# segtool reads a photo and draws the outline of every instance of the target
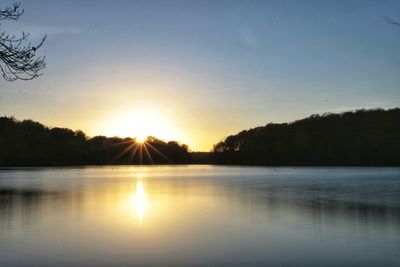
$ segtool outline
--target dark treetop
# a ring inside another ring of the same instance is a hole
[[[282,165],[400,165],[400,108],[389,110],[361,110],[336,114],[327,113],[322,115],[313,115],[308,118],[288,123],[277,124],[271,123],[264,126],[242,131],[238,134],[229,136],[223,141],[214,146],[215,162],[226,164]]]
[[[29,120],[19,121],[9,117],[0,117],[0,166],[36,166],[126,164],[176,164],[199,163],[222,164],[259,165],[327,165],[331,166],[336,165],[350,166],[359,165],[367,166],[380,165],[400,165],[400,108],[389,110],[361,110],[336,114],[313,115],[308,118],[288,123],[277,124],[271,123],[265,126],[243,131],[237,134],[228,137],[214,146],[214,150],[210,153],[202,152],[190,153],[187,146],[174,141],[166,142],[150,136],[143,144],[131,138],[108,137],[100,136],[89,138],[81,131],[74,131],[64,128],[49,128],[37,122]]]
[[[97,136],[89,139],[82,131],[74,131],[64,128],[49,128],[39,123],[30,120],[18,121],[13,118],[5,117],[0,117],[0,166],[43,166],[76,165],[129,164],[150,164],[154,163],[161,164],[186,163],[189,157],[188,148],[186,145],[180,144],[174,141],[166,142],[150,136],[145,142],[141,143],[131,138],[126,138]]]

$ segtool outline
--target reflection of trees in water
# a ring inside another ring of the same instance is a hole
[[[258,186],[247,186],[231,185],[224,188],[221,192],[222,196],[227,200],[226,206],[230,207],[235,211],[243,213],[244,209],[249,217],[258,217],[263,214],[265,217],[282,218],[289,215],[295,215],[296,218],[302,218],[311,219],[313,223],[338,224],[344,223],[359,226],[368,226],[374,224],[384,227],[390,225],[400,229],[400,207],[399,194],[394,192],[386,191],[377,192],[375,197],[370,196],[369,199],[365,192],[354,192],[352,186],[346,189],[338,187],[325,188],[314,185],[268,186],[256,185]]]
[[[371,225],[377,225],[381,227],[392,226],[400,229],[400,202],[395,200],[400,196],[394,194],[385,200],[373,202],[360,192],[354,192],[351,187],[346,189],[331,187],[320,187],[316,185],[304,185],[294,184],[287,186],[272,184],[246,184],[245,182],[236,184],[210,182],[188,179],[177,181],[167,181],[148,182],[149,198],[153,194],[173,195],[184,200],[187,195],[202,195],[206,198],[214,198],[216,202],[220,202],[233,213],[248,216],[249,218],[256,217],[274,218],[278,220],[290,215],[297,219],[305,219],[314,224],[340,224],[344,223],[358,227],[367,227]],[[24,189],[0,188],[0,227],[4,229],[18,224],[25,225],[33,223],[44,214],[49,215],[53,211],[69,212],[80,215],[84,208],[84,204],[87,200],[94,201],[100,204],[116,203],[115,199],[132,189],[125,182],[112,186],[107,185],[94,190],[74,192],[46,191],[35,189]],[[380,194],[385,195],[385,192],[377,193],[376,199],[380,199]],[[107,205],[103,208],[107,210]]]
[[[64,208],[66,205],[66,194],[58,192],[50,192],[33,189],[0,188],[0,226],[10,227],[16,223],[19,223],[23,225],[32,223],[37,219],[39,214],[43,211],[43,209],[51,207],[59,208],[61,204]]]

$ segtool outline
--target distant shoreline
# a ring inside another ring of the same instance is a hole
[[[21,169],[25,170],[28,169],[53,168],[76,168],[107,167],[164,167],[169,167],[196,166],[207,166],[230,167],[254,167],[277,168],[400,168],[400,165],[258,165],[220,164],[193,163],[192,163],[185,164],[141,164],[143,165],[135,164],[113,164],[91,165],[53,165],[31,166],[1,166],[0,170]]]
[[[88,137],[84,132],[63,128],[50,128],[31,120],[19,121],[11,117],[0,117],[0,167],[40,167],[126,165],[131,166],[206,164],[233,166],[247,166],[286,167],[290,166],[305,167],[383,167],[400,166],[400,108],[386,110],[378,109],[347,112],[336,114],[328,113],[320,115],[313,115],[307,118],[289,123],[269,124],[243,131],[229,136],[215,145],[212,152],[191,152],[188,146],[177,141],[164,141],[151,136],[141,142],[133,138],[108,137],[102,136]]]

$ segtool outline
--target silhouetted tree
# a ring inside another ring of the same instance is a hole
[[[361,110],[336,114],[327,113],[322,115],[313,115],[308,118],[290,123],[275,124],[271,123],[263,127],[253,128],[228,137],[214,146],[216,162],[226,164],[276,165],[400,165],[400,108],[389,110]]]
[[[29,33],[22,33],[22,35],[18,37],[12,34],[9,34],[5,31],[0,31],[0,69],[5,80],[9,81],[13,81],[18,79],[23,80],[30,80],[38,77],[42,75],[40,71],[44,69],[46,65],[44,57],[37,57],[36,54],[37,50],[42,46],[46,38],[45,35],[35,47],[28,40]],[[24,13],[24,10],[20,8],[20,3],[15,3],[13,6],[0,9],[0,21],[7,20],[18,20],[20,16]]]
[[[0,166],[49,166],[72,165],[91,165],[114,164],[166,164],[189,163],[191,158],[188,149],[187,145],[181,144],[175,141],[165,142],[154,137],[150,137],[143,142],[139,143],[135,139],[129,138],[110,137],[98,136],[91,138],[87,137],[82,131],[75,131],[65,128],[49,128],[37,122],[30,120],[18,121],[11,117],[0,117]]]
[[[173,164],[188,163],[262,165],[356,165],[400,165],[400,108],[388,110],[361,110],[336,114],[327,113],[322,115],[313,115],[307,118],[289,123],[271,123],[264,126],[242,131],[235,135],[229,136],[214,146],[214,153],[189,153],[187,145],[181,144],[175,141],[166,142],[151,136],[143,142],[138,142],[133,138],[126,138],[98,136],[89,138],[81,131],[75,131],[65,128],[49,128],[37,122],[30,120],[18,121],[11,117],[0,117],[0,166],[49,166],[72,165],[133,164]]]

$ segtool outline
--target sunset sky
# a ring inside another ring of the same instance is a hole
[[[67,127],[75,130],[80,129],[90,135],[131,136],[150,134],[165,140],[178,140],[189,145],[191,149],[206,151],[223,138],[244,129],[264,125],[270,122],[286,122],[302,118],[315,113],[336,112],[360,108],[388,108],[400,106],[400,27],[388,23],[383,17],[387,16],[400,21],[400,1],[157,1],[50,1],[21,1],[25,13],[18,22],[1,22],[1,29],[13,32],[30,31],[32,41],[36,42],[46,33],[48,37],[40,54],[46,56],[47,66],[42,77],[32,81],[0,82],[0,116],[14,116],[18,119],[32,119],[50,126]],[[1,1],[1,8],[14,1]]]

